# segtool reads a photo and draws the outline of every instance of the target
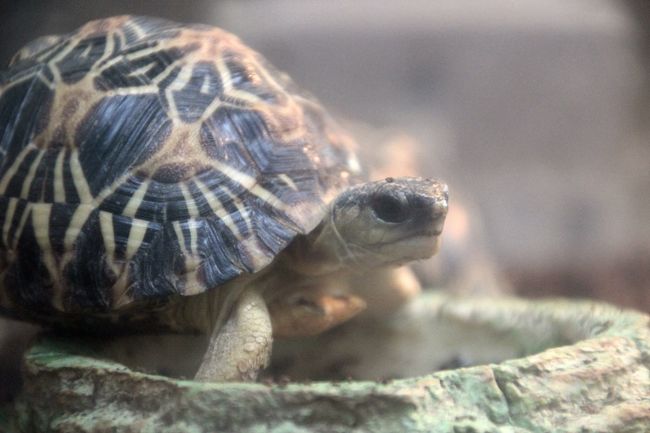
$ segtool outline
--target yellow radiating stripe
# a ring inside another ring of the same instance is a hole
[[[253,230],[250,217],[248,210],[244,204],[239,197],[234,194],[226,185],[221,185],[220,187],[224,192],[230,198],[240,214],[244,221],[248,230]]]
[[[8,247],[13,242],[13,238],[10,243],[9,232],[14,216],[18,201],[18,199],[14,198],[10,198],[7,210],[5,216],[5,220],[3,226],[3,236],[4,244]]]
[[[146,36],[146,33],[138,26],[136,22],[130,20],[125,23],[124,27],[128,27],[134,34],[135,32],[137,39],[141,39]]]
[[[44,151],[39,151],[37,156],[33,162],[31,163],[30,167],[26,176],[23,180],[21,192],[20,197],[24,199],[28,199],[28,194],[35,176],[36,171],[44,154]]]
[[[32,222],[34,229],[35,237],[42,253],[42,258],[53,283],[53,287],[52,304],[58,311],[64,311],[63,298],[64,288],[61,283],[59,272],[54,254],[51,247],[49,231],[50,226],[49,222],[52,204],[39,203],[32,206]]]
[[[150,71],[155,65],[156,67],[156,63],[152,62],[149,63],[128,73],[127,75],[133,77],[140,75],[143,75]]]
[[[119,178],[113,182],[110,186],[106,187],[99,192],[94,201],[98,204],[102,203],[104,199],[105,199],[113,193],[131,176],[131,172],[127,172]]]
[[[58,155],[55,163],[54,182],[54,201],[58,203],[65,203],[65,192],[64,181],[63,166],[65,151],[61,150]]]
[[[91,194],[82,168],[79,161],[78,155],[78,151],[76,149],[71,152],[70,167],[74,184],[78,194],[80,198],[80,203],[88,204],[93,202],[93,198]]]
[[[95,209],[93,205],[81,204],[76,209],[66,230],[64,241],[64,248],[66,252],[72,252],[74,245],[81,230],[91,212]]]
[[[93,67],[93,69],[95,65],[101,64],[102,61],[106,60],[106,58],[112,54],[114,47],[114,38],[110,36],[114,35],[121,36],[116,32],[110,32],[112,33],[108,33],[106,39],[106,43],[104,47],[104,51]]]
[[[185,204],[187,208],[189,215],[193,218],[197,218],[200,214],[197,206],[195,201],[187,187],[186,183],[180,183],[179,185],[184,198]]]
[[[200,293],[205,289],[204,285],[200,283],[198,276],[198,268],[201,260],[196,258],[197,249],[196,242],[197,235],[196,232],[196,227],[191,220],[187,222],[190,233],[190,251],[187,250],[185,246],[185,238],[180,223],[176,221],[173,225],[179,243],[184,255],[185,263],[185,271],[184,275],[185,279],[185,284],[183,292],[184,295],[192,295]]]
[[[222,55],[219,55],[216,61],[216,67],[222,79],[223,90],[223,94],[241,100],[254,104],[264,102],[257,95],[234,88],[232,84],[232,79],[230,71],[225,62]]]
[[[197,179],[193,180],[205,198],[212,210],[231,231],[239,240],[243,237],[231,216],[216,196],[201,182]]]
[[[191,66],[185,65],[181,69],[170,85],[165,89],[165,95],[169,108],[170,115],[168,116],[174,121],[180,119],[179,113],[173,95],[173,91],[182,89],[191,78],[192,74],[192,70]]]
[[[140,58],[147,57],[160,51],[159,47],[152,47],[145,49],[141,50],[131,53],[127,55],[120,55],[113,58],[108,61],[99,68],[99,72],[102,72],[123,60],[132,61],[136,60]]]
[[[290,177],[284,173],[281,174],[277,177],[281,180],[291,188],[292,190],[297,191],[298,191],[298,187],[296,185]]]
[[[61,78],[59,70],[56,66],[56,62],[57,63],[71,52],[79,43],[72,43],[67,45],[64,49],[53,57],[47,64],[54,77],[54,82],[60,82]]]
[[[127,244],[126,255],[127,261],[132,259],[140,247],[145,236],[146,232],[148,228],[148,223],[145,221],[136,219],[132,219]]]
[[[36,239],[42,251],[47,252],[51,251],[51,248],[49,236],[49,229],[50,225],[49,220],[52,204],[47,203],[32,204],[32,221]]]
[[[84,50],[80,55],[79,53],[79,57],[86,58],[87,58],[90,53],[92,46],[91,44],[88,44]],[[111,39],[109,38],[108,38],[106,39]]]
[[[123,212],[123,215],[128,216],[134,218],[139,208],[142,203],[148,187],[149,185],[149,180],[144,180],[133,194],[129,200]]]
[[[151,84],[150,85],[138,86],[139,87],[124,88],[114,89],[107,92],[109,96],[125,96],[147,94],[155,94],[159,91],[158,86]]]
[[[185,246],[185,238],[180,224],[178,221],[174,221],[172,225],[173,225],[179,245],[185,254],[189,254]]]
[[[206,74],[201,77],[203,78],[199,91],[199,93],[207,95],[209,94],[210,81],[210,77]]]
[[[270,191],[260,186],[255,178],[223,163],[215,160],[211,160],[211,165],[217,170],[225,174],[232,179],[240,184],[250,192],[277,209],[286,213],[287,211],[285,204],[276,196]]]
[[[0,194],[4,194],[9,183],[13,177],[27,155],[31,151],[36,148],[30,143],[20,152],[12,164],[6,172],[0,181]]]
[[[192,255],[194,255],[198,254],[197,243],[197,234],[196,227],[191,220],[189,223],[188,221],[188,227],[190,234],[190,251]]]
[[[114,272],[118,273],[118,269],[116,267],[114,262],[115,256],[116,245],[113,227],[112,214],[104,211],[99,211],[99,216],[100,228],[102,235],[103,240],[106,251],[107,260],[111,268]]]
[[[19,225],[16,231],[13,235],[13,246],[15,249],[19,240],[23,230],[28,217],[30,215],[33,204],[34,203],[28,202],[21,216],[20,220]]]
[[[261,98],[254,94],[237,89],[231,88],[230,90],[224,91],[223,96],[230,97],[236,100],[244,101],[252,105],[259,104],[264,102]]]

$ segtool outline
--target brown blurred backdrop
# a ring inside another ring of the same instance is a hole
[[[90,19],[122,13],[155,15],[177,20],[214,24],[232,30],[321,99],[338,116],[378,130],[401,131],[420,145],[410,149],[421,173],[444,178],[473,210],[470,217],[480,221],[488,253],[523,295],[560,295],[593,297],[650,311],[650,153],[648,120],[650,116],[650,8],[646,0],[531,0],[516,2],[501,0],[456,0],[388,2],[360,1],[133,1],[4,1],[0,7],[0,63],[4,64],[20,46],[39,35],[69,31]],[[379,146],[370,135],[359,137],[362,146]]]

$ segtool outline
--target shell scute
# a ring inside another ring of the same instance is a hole
[[[77,131],[75,142],[79,149],[79,161],[93,196],[99,195],[102,190],[113,184],[133,167],[141,164],[153,155],[163,144],[171,129],[171,121],[160,106],[156,95],[143,95],[135,96],[127,95],[104,98],[88,112]]]

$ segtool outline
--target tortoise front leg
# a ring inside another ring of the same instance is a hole
[[[270,317],[264,300],[257,290],[250,289],[243,292],[233,307],[230,315],[222,326],[215,327],[212,333],[208,347],[198,371],[195,376],[195,380],[207,382],[246,381],[254,381],[257,377],[259,370],[267,366],[270,358],[272,339],[272,330]]]
[[[317,279],[311,283],[303,286],[298,289],[294,288],[284,295],[272,300],[269,304],[269,310],[271,315],[273,328],[273,336],[280,338],[309,336],[319,334],[352,318],[364,310],[366,304],[363,299],[348,292],[344,279],[336,277],[332,279]]]

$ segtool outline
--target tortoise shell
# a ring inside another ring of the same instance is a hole
[[[177,295],[194,295],[219,286],[244,273],[253,273],[265,267],[295,236],[311,231],[324,215],[324,206],[354,178],[358,166],[348,139],[323,111],[318,103],[233,35],[211,26],[181,24],[154,18],[121,16],[90,22],[69,35],[40,38],[19,51],[9,69],[0,74],[0,304],[7,313],[18,310],[42,317],[58,312],[101,313],[152,301],[162,302]]]

